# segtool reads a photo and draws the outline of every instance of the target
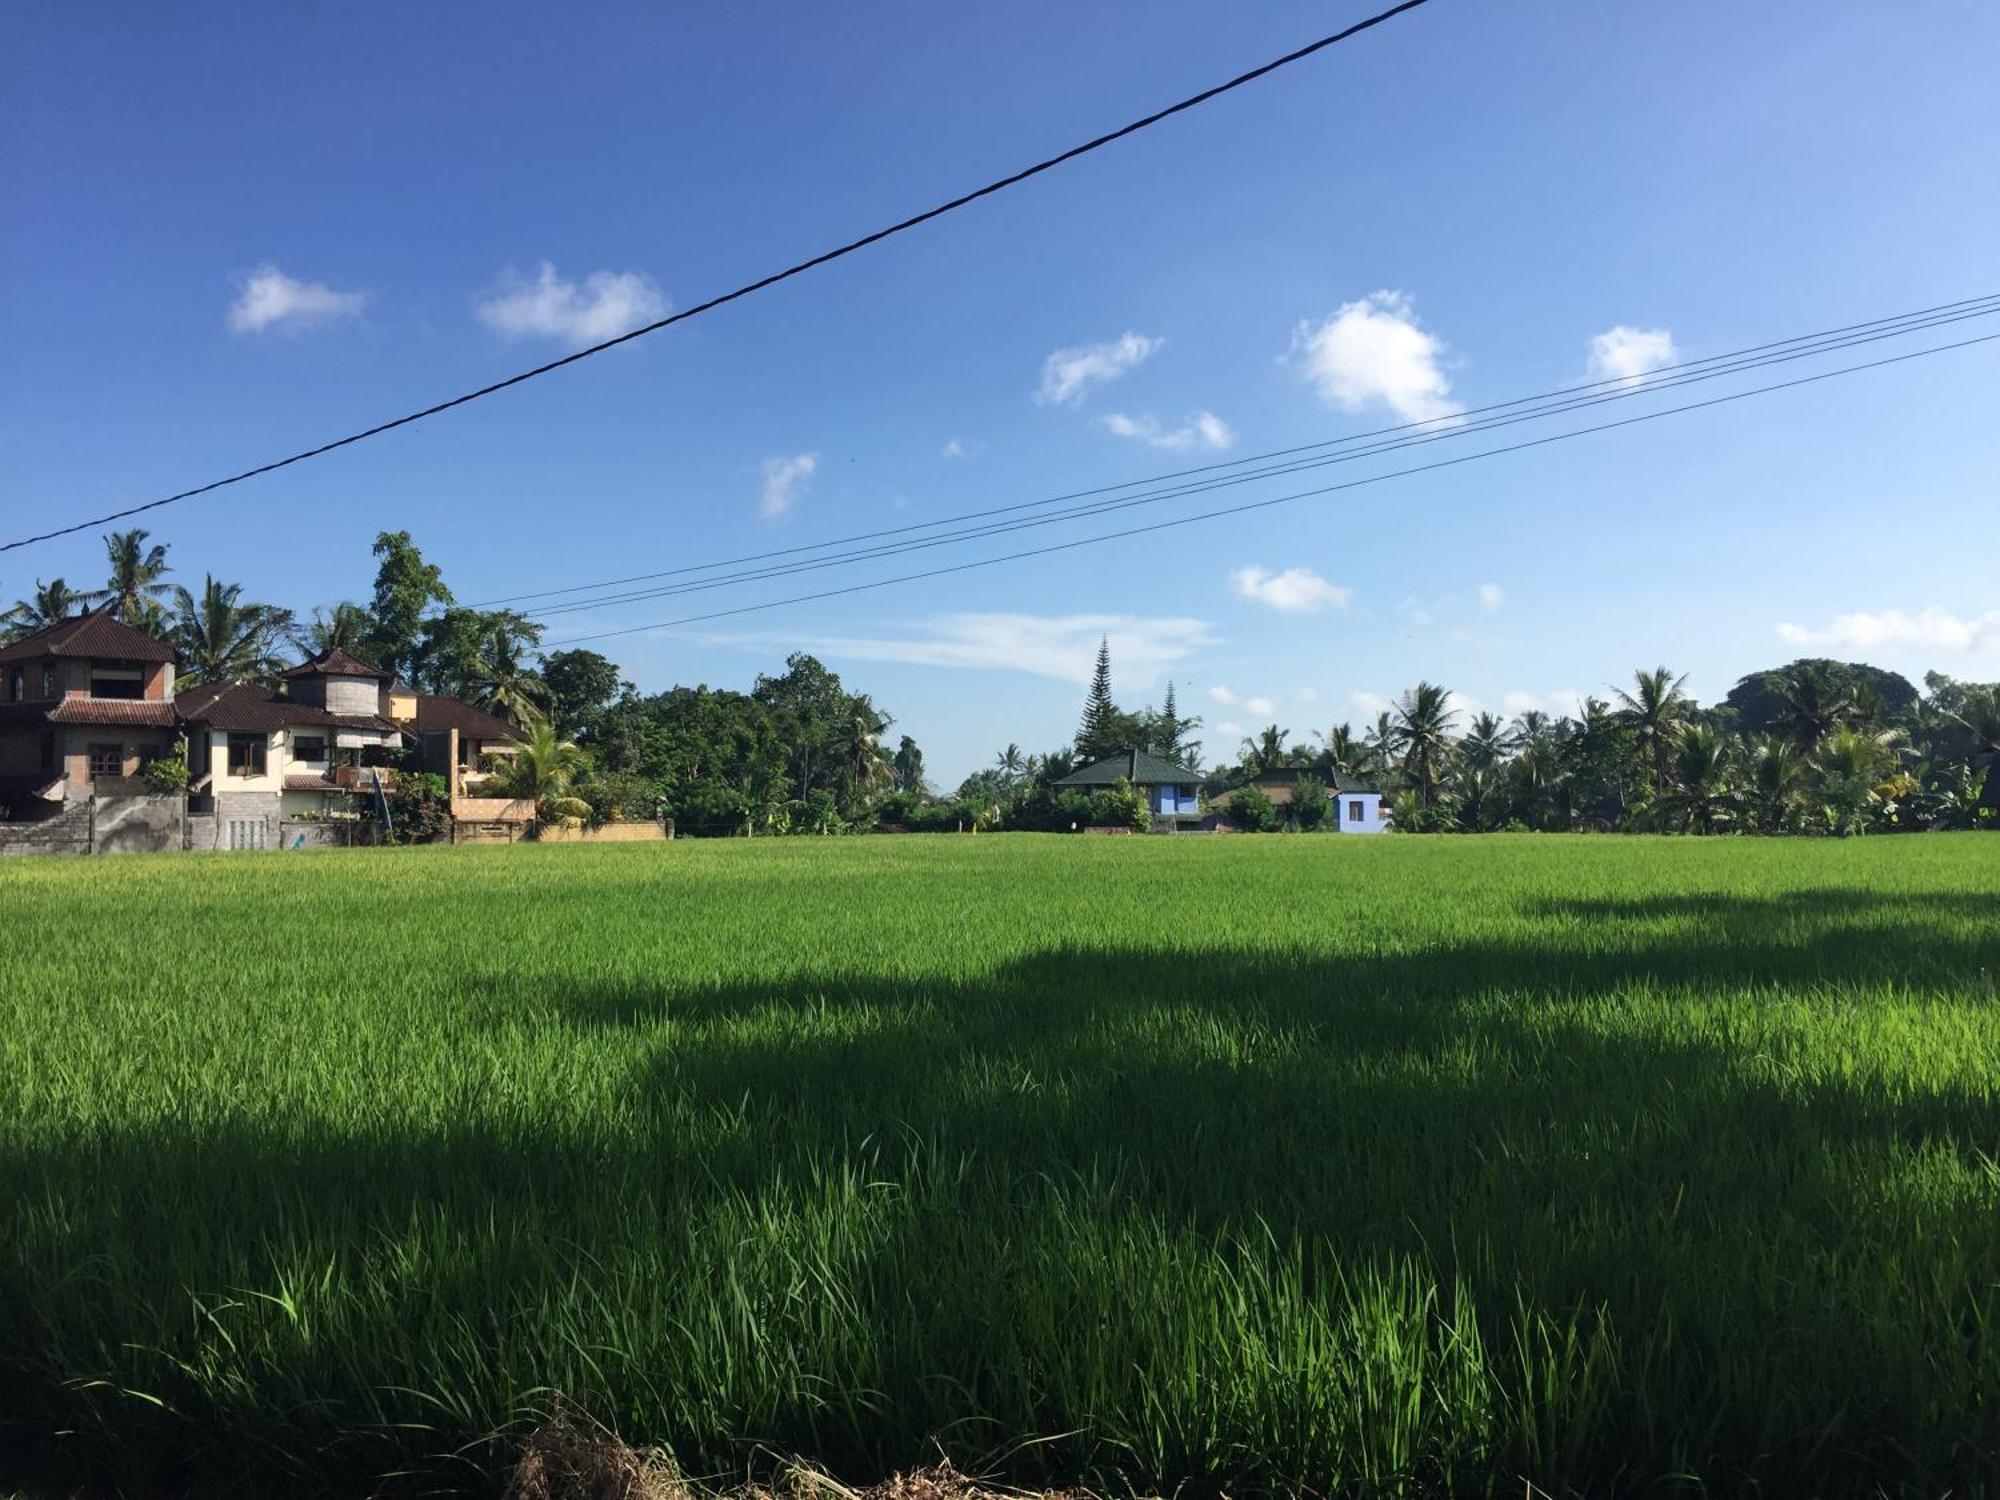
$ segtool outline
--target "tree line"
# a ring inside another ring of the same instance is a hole
[[[700,685],[641,695],[602,654],[576,649],[543,653],[541,624],[514,610],[463,606],[404,530],[377,535],[371,598],[323,606],[304,619],[207,574],[198,592],[169,579],[168,549],[140,529],[107,535],[105,584],[79,592],[58,577],[0,615],[0,641],[98,606],[173,646],[183,682],[273,681],[290,656],[344,647],[417,689],[470,701],[521,725],[522,748],[502,786],[560,816],[669,816],[692,834],[826,833],[872,829],[1146,827],[1145,797],[1128,786],[1079,791],[1057,785],[1080,765],[1135,747],[1185,767],[1210,798],[1231,792],[1229,818],[1250,829],[1316,824],[1333,788],[1368,784],[1385,793],[1396,829],[1419,832],[1529,830],[1830,834],[2000,825],[2000,687],[1927,674],[1921,690],[1899,674],[1862,664],[1810,658],[1744,676],[1718,704],[1700,706],[1667,667],[1636,671],[1630,687],[1583,699],[1574,715],[1464,713],[1443,686],[1422,681],[1361,729],[1345,722],[1303,739],[1275,723],[1242,741],[1234,762],[1204,770],[1198,716],[1181,714],[1170,683],[1159,706],[1125,710],[1111,695],[1109,642],[1101,643],[1075,736],[1049,752],[1025,753],[1013,742],[945,797],[928,782],[921,748],[907,734],[890,743],[893,718],[812,656],[798,653],[743,692]],[[1254,784],[1275,769],[1296,781],[1292,808],[1281,815]]]

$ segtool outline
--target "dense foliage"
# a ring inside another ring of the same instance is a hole
[[[1143,793],[1131,788],[1079,791],[1058,784],[1081,765],[1135,747],[1187,767],[1238,830],[1307,830],[1326,825],[1330,790],[1365,785],[1383,791],[1401,832],[1614,830],[1687,833],[1834,834],[2000,826],[2000,687],[1929,674],[1921,691],[1901,675],[1864,664],[1810,658],[1744,676],[1718,705],[1698,706],[1668,667],[1635,672],[1631,688],[1584,700],[1574,716],[1465,714],[1445,686],[1422,681],[1360,732],[1345,722],[1310,737],[1273,723],[1243,741],[1236,762],[1203,773],[1199,718],[1180,714],[1171,683],[1159,708],[1123,709],[1112,696],[1109,640],[1101,643],[1073,742],[1042,754],[1011,744],[946,797],[927,782],[922,749],[906,734],[888,748],[893,718],[810,655],[797,654],[746,692],[700,686],[642,696],[601,653],[574,648],[541,655],[542,624],[516,610],[463,607],[406,531],[378,535],[372,602],[325,606],[301,624],[289,610],[247,599],[242,586],[208,577],[199,595],[167,582],[167,549],[138,530],[106,536],[107,584],[82,594],[56,578],[0,616],[0,638],[18,635],[87,605],[104,605],[174,644],[185,680],[271,679],[291,653],[342,645],[397,672],[412,686],[482,705],[548,742],[521,768],[560,761],[559,786],[530,774],[521,791],[554,817],[670,817],[685,834],[744,835],[1148,827]],[[1304,775],[1282,808],[1250,783],[1272,771]]]
[[[1990,1495],[2000,1483],[2000,1174],[2000,868],[1985,835],[1861,841],[977,838],[382,850],[303,858],[133,858],[0,865],[0,902],[22,933],[0,991],[0,1455],[29,1494],[496,1495],[509,1432],[557,1393],[698,1474],[744,1474],[798,1453],[855,1482],[938,1457],[1027,1486],[1082,1482],[1107,1495]]]

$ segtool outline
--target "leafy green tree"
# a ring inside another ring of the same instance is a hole
[[[1808,728],[1800,719],[1798,706],[1787,702],[1788,692],[1804,676],[1818,679],[1806,692],[1807,699],[1817,697],[1827,704],[1849,704],[1853,714],[1882,728],[1908,725],[1920,705],[1918,689],[1900,674],[1863,664],[1808,657],[1778,668],[1746,674],[1727,694],[1722,704],[1734,712],[1736,730],[1750,740],[1764,733],[1783,733],[1802,749],[1809,750],[1838,725],[1832,718],[1812,714],[1819,721]],[[1808,743],[1803,737],[1807,731],[1817,736]]]
[[[425,561],[408,531],[378,533],[371,552],[379,560],[370,611],[372,626],[368,646],[373,663],[412,682],[416,681],[416,649],[425,614],[433,605],[450,606],[454,601],[438,567]]]
[[[622,685],[618,666],[598,652],[575,648],[550,654],[541,663],[540,678],[547,695],[549,715],[559,733],[572,737],[587,734],[619,695]]]
[[[1263,789],[1253,782],[1244,785],[1230,793],[1224,811],[1229,822],[1237,829],[1248,832],[1268,832],[1276,830],[1280,824],[1279,814],[1273,801]]]
[[[1333,727],[1320,736],[1321,750],[1317,759],[1318,768],[1337,786],[1360,779],[1366,763],[1367,752],[1349,724],[1344,722]]]
[[[1885,785],[1895,765],[1894,751],[1884,737],[1849,727],[1838,729],[1826,738],[1813,757],[1817,798],[1827,830],[1843,837],[1866,832],[1890,797]]]
[[[199,598],[177,585],[170,639],[178,659],[180,676],[189,684],[231,681],[271,681],[285,666],[281,652],[293,625],[291,612],[280,607],[243,600],[242,584],[225,584],[207,575]]]
[[[919,797],[926,789],[923,753],[915,740],[910,735],[903,735],[892,761],[895,788],[899,792]]]
[[[1303,832],[1312,832],[1324,826],[1332,812],[1332,791],[1324,781],[1312,774],[1303,774],[1294,781],[1289,809],[1290,822]]]
[[[171,593],[170,586],[161,581],[171,569],[166,560],[168,548],[163,544],[146,545],[150,532],[138,528],[105,536],[108,571],[106,586],[94,594],[91,600],[125,623],[154,635],[162,635],[168,626],[163,602]]]

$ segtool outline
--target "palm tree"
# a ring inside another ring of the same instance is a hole
[[[1775,676],[1770,683],[1780,703],[1771,726],[1808,754],[1854,714],[1856,705],[1851,694],[1820,667],[1807,664]]]
[[[1889,736],[1873,734],[1851,728],[1841,728],[1825,739],[1813,760],[1823,811],[1830,830],[1842,835],[1864,832],[1870,811],[1889,799],[1884,783],[1893,768],[1895,756]]]
[[[90,597],[69,589],[64,579],[58,577],[45,584],[37,580],[34,593],[30,598],[20,599],[0,618],[0,625],[4,625],[4,639],[11,641],[58,623],[88,607]]]
[[[158,635],[166,629],[167,613],[159,602],[174,590],[160,580],[173,571],[167,564],[167,548],[159,541],[148,547],[145,539],[153,534],[138,526],[129,531],[114,531],[104,539],[104,556],[111,569],[102,588],[90,594],[90,603],[99,605],[135,629]]]
[[[1489,712],[1482,712],[1474,717],[1460,743],[1460,749],[1468,768],[1482,771],[1491,770],[1500,764],[1517,744],[1516,739],[1497,716]]]
[[[1500,771],[1493,764],[1475,765],[1468,762],[1457,779],[1459,814],[1463,827],[1472,832],[1486,831],[1495,826],[1505,809],[1505,782]]]
[[[1255,739],[1246,737],[1241,744],[1240,754],[1245,764],[1260,772],[1285,764],[1285,742],[1290,732],[1272,724],[1265,727]]]
[[[317,656],[337,647],[359,654],[372,628],[372,619],[363,607],[350,601],[342,601],[330,607],[316,607],[311,619],[294,632],[294,644],[308,656]]]
[[[183,587],[174,587],[175,609],[171,635],[183,675],[189,684],[274,678],[284,666],[277,649],[293,625],[291,611],[274,606],[242,601],[242,584],[224,584],[206,575],[203,592],[198,599]]]
[[[494,781],[501,795],[533,802],[538,822],[547,825],[589,816],[590,806],[575,795],[576,785],[589,767],[589,756],[576,743],[562,738],[546,720],[537,719],[512,743],[514,751],[507,765],[496,773]]]
[[[470,692],[479,705],[526,727],[544,718],[543,706],[547,699],[547,688],[527,659],[523,639],[504,614],[493,618],[484,646],[474,664]]]
[[[1629,693],[1614,689],[1622,707],[1621,716],[1633,730],[1637,748],[1651,770],[1653,790],[1662,791],[1669,782],[1673,743],[1694,705],[1683,689],[1685,674],[1677,676],[1663,665],[1651,671],[1635,670],[1635,692]]]
[[[136,525],[131,531],[114,531],[104,539],[104,556],[111,569],[103,587],[90,596],[91,603],[101,605],[128,625],[140,630],[158,630],[166,625],[166,611],[159,602],[173,592],[172,587],[159,581],[174,570],[167,565],[167,547],[158,541],[148,548],[145,541],[152,533]]]
[[[1319,736],[1322,744],[1320,759],[1322,767],[1337,784],[1343,779],[1352,779],[1359,773],[1366,756],[1366,750],[1348,723],[1342,722]]]
[[[1444,762],[1452,749],[1451,730],[1458,713],[1449,707],[1449,691],[1424,680],[1403,695],[1395,707],[1389,728],[1389,744],[1402,755],[1402,771],[1424,807],[1435,806]]]
[[[1662,811],[1685,828],[1708,835],[1733,818],[1742,801],[1735,786],[1731,741],[1707,725],[1689,724],[1682,729],[1674,746],[1675,786],[1660,799]]]
[[[1788,739],[1772,735],[1758,737],[1754,743],[1749,763],[1748,790],[1758,829],[1766,833],[1776,833],[1790,827],[1798,814],[1810,767],[1806,759]]]
[[[1026,761],[1018,744],[1010,742],[996,758],[996,768],[1007,781],[1012,782],[1017,780],[1026,773]]]

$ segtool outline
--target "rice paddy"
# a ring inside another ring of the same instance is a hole
[[[1598,838],[873,838],[13,862],[0,871],[0,1480],[65,1493],[496,1493],[518,1434],[560,1400],[703,1476],[760,1475],[795,1454],[854,1484],[939,1458],[1021,1485],[1082,1484],[1115,1493],[1687,1493],[1968,1494],[2000,1488],[2000,838],[1974,834],[1831,841]]]

